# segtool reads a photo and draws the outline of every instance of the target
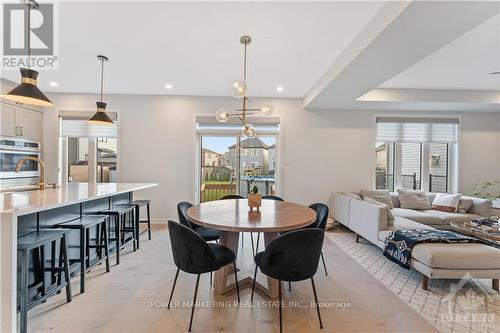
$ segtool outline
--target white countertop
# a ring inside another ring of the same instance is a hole
[[[94,200],[100,198],[141,190],[159,185],[155,183],[67,183],[59,187],[43,190],[37,190],[0,194],[0,213],[5,214],[12,214],[23,215],[78,203]]]

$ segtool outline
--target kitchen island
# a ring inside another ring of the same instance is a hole
[[[133,202],[133,192],[153,187],[158,185],[151,183],[68,183],[56,188],[0,194],[0,285],[1,289],[0,302],[0,332],[16,332],[17,286],[17,237],[37,229],[72,220],[87,214],[110,208],[116,204]]]

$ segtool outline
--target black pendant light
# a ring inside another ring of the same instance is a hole
[[[30,58],[31,54],[30,47],[31,49],[30,38],[30,13],[31,9],[38,9],[39,6],[37,2],[33,0],[22,1],[24,2],[28,8],[28,14],[26,28],[27,32],[28,52],[28,68],[20,68],[21,76],[21,83],[16,87],[5,94],[1,95],[2,98],[16,102],[26,104],[45,107],[52,106],[54,105],[40,90],[37,86],[37,82],[38,72],[30,68],[31,64],[31,60]]]
[[[99,54],[97,58],[101,61],[101,80],[100,97],[100,101],[96,103],[97,107],[97,111],[96,112],[92,117],[88,119],[89,122],[103,124],[110,124],[108,125],[114,124],[114,123],[111,118],[107,115],[106,110],[107,103],[102,102],[103,92],[103,72],[104,62],[109,60],[106,56],[100,55]]]

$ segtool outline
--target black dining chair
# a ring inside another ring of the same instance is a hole
[[[177,206],[178,217],[181,224],[191,229],[201,236],[205,241],[214,241],[218,243],[218,241],[220,238],[220,231],[201,226],[194,223],[190,222],[187,216],[187,210],[194,205],[188,202],[180,202]]]
[[[187,210],[194,205],[188,202],[179,202],[177,207],[179,222],[183,225],[189,228],[194,231],[203,238],[207,242],[211,241],[215,241],[217,244],[220,237],[220,231],[201,226],[190,222],[187,216]],[[210,285],[212,285],[212,272],[210,275]]]
[[[195,289],[188,332],[191,332],[193,318],[198,290],[200,275],[204,273],[213,272],[231,263],[234,265],[234,269],[237,292],[238,303],[240,302],[240,298],[236,264],[236,256],[234,252],[228,248],[217,244],[207,242],[198,234],[188,227],[173,221],[168,221],[168,226],[171,245],[174,262],[177,268],[172,289],[168,303],[167,309],[169,309],[180,269],[181,271],[192,274],[197,274],[197,277]]]
[[[220,198],[219,200],[223,200],[238,199],[245,199],[244,197],[239,195],[233,194],[228,194],[230,195],[226,195]],[[255,255],[256,253],[255,247],[254,245],[253,234],[254,233],[250,232],[252,248],[252,254]],[[243,234],[241,238],[242,246],[244,245],[244,239]]]
[[[322,246],[324,238],[324,231],[315,228],[290,231],[279,236],[268,244],[265,251],[257,253],[254,258],[256,265],[252,287],[251,300],[252,302],[255,289],[255,284],[257,273],[257,267],[264,274],[279,281],[279,310],[280,332],[282,332],[282,304],[281,287],[282,281],[302,281],[310,278],[314,295],[317,313],[321,329],[323,328],[316,291],[314,280],[314,276],[317,270]]]
[[[285,201],[284,199],[278,196],[272,195],[264,195],[266,196],[262,196],[263,201],[264,200],[268,200],[281,201],[281,202]],[[257,236],[256,248],[255,252],[257,253],[258,251],[260,239],[260,233],[258,233]]]
[[[329,213],[329,209],[328,206],[322,203],[315,203],[308,206],[316,212],[316,218],[314,222],[309,225],[299,229],[294,229],[297,230],[315,228],[325,231],[327,221]],[[322,251],[321,252],[321,258],[325,273],[328,277],[328,274]],[[287,233],[291,231],[287,231],[279,233],[282,234]]]

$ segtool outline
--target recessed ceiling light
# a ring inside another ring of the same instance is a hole
[[[165,87],[167,89],[172,89],[173,87],[174,86],[170,84],[166,84]]]
[[[56,82],[51,82],[53,81],[49,82],[49,85],[53,87],[57,87],[60,85]]]
[[[276,90],[277,92],[281,92],[285,89],[281,86],[277,86]]]

